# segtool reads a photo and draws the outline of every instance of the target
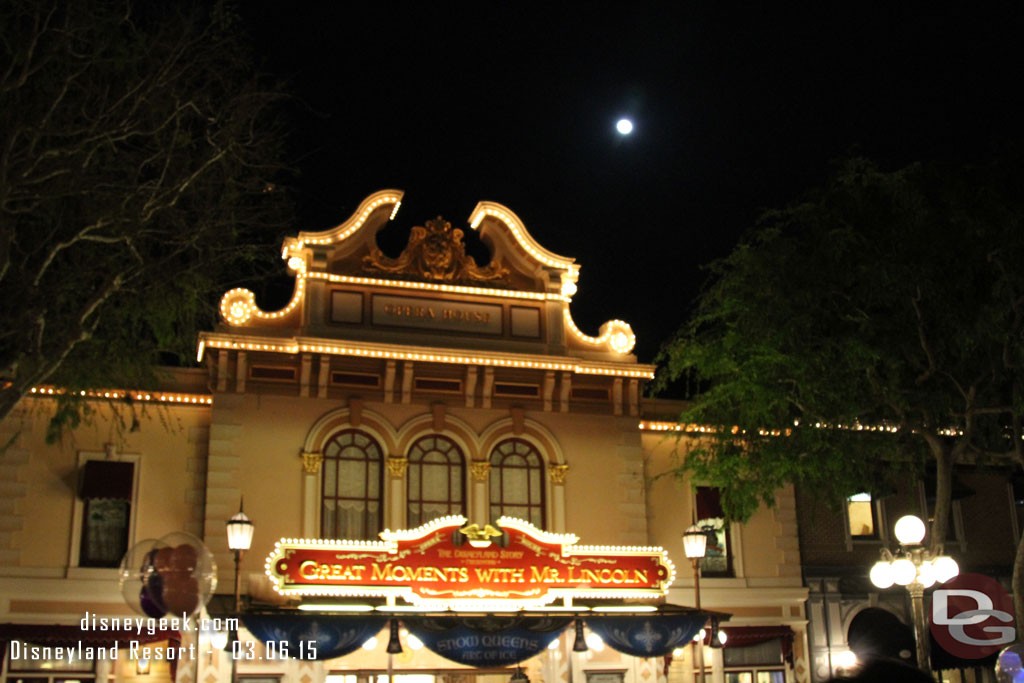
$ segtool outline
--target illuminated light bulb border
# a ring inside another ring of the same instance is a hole
[[[556,268],[572,272],[574,274],[578,273],[579,266],[575,265],[573,259],[557,255],[541,247],[528,232],[520,219],[508,208],[493,202],[480,202],[474,209],[469,218],[471,228],[476,230],[484,219],[489,216],[498,219],[508,228],[519,245],[528,253],[543,264]]]
[[[467,518],[461,515],[449,515],[437,518],[418,527],[412,529],[391,531],[386,529],[380,533],[380,537],[391,542],[402,540],[415,540],[423,538],[429,535],[439,528],[453,524],[461,526],[467,521]]]
[[[542,301],[562,301],[568,303],[572,297],[559,294],[455,285],[375,278],[316,272],[311,272],[306,274],[308,278],[340,283],[400,288],[461,294],[506,298],[526,299]]]
[[[345,239],[358,230],[378,207],[388,204],[395,205],[388,220],[393,220],[400,206],[404,193],[397,190],[385,190],[372,194],[364,200],[349,219],[334,228],[318,232],[306,231],[300,232],[297,238],[286,238],[282,251],[282,257],[287,259],[290,254],[302,249],[307,245],[322,245],[334,243]]]
[[[135,390],[83,390],[76,392],[69,392],[63,388],[48,386],[32,387],[28,395],[44,397],[57,396],[66,394],[77,395],[84,398],[117,400],[127,398],[135,401],[183,405],[213,405],[213,396],[198,394],[155,392],[150,392]]]
[[[670,567],[669,580],[665,581],[661,590],[653,589],[642,591],[627,589],[552,589],[542,597],[534,599],[526,598],[485,600],[481,599],[459,599],[439,603],[435,600],[421,598],[408,588],[378,586],[361,588],[357,587],[311,586],[281,588],[268,567],[265,572],[277,594],[289,596],[352,597],[396,597],[409,602],[410,606],[380,606],[380,611],[408,612],[417,610],[426,611],[516,611],[529,608],[540,608],[562,598],[593,598],[650,599],[653,593],[660,592],[666,595],[675,576],[674,567]]]
[[[304,273],[299,273],[295,279],[295,284],[292,298],[284,308],[273,312],[265,312],[258,307],[255,302],[255,296],[252,291],[244,288],[235,288],[230,290],[223,295],[220,302],[220,312],[222,317],[229,325],[236,326],[244,324],[253,318],[268,320],[280,319],[291,313],[299,304],[303,300],[306,281]]]
[[[398,551],[398,540],[419,540],[444,527],[464,524],[468,519],[461,515],[449,515],[429,522],[414,529],[382,532],[383,541],[311,539],[307,538],[281,538],[265,559],[265,573],[277,593],[285,595],[368,597],[397,597],[425,609],[477,610],[498,609],[516,610],[547,605],[561,598],[648,598],[657,591],[667,594],[676,576],[675,566],[665,549],[657,546],[574,546],[577,538],[574,534],[556,534],[540,531],[527,521],[511,517],[500,517],[497,521],[499,527],[513,528],[538,537],[541,541],[562,545],[562,557],[620,555],[634,557],[641,555],[656,557],[666,569],[666,575],[655,589],[593,588],[585,591],[578,588],[552,588],[535,598],[492,598],[494,590],[482,588],[466,591],[465,595],[477,595],[477,599],[460,597],[443,601],[417,594],[410,586],[318,586],[302,585],[285,587],[285,578],[274,574],[273,567],[287,556],[284,546],[353,552],[393,554]]]
[[[307,279],[315,279],[339,283],[364,285],[483,296],[544,301],[560,301],[566,303],[571,302],[571,295],[510,290],[453,285],[392,280],[316,272],[308,272],[294,268],[296,272],[293,296],[286,306],[278,311],[268,312],[261,309],[256,305],[254,292],[244,288],[235,288],[228,291],[222,296],[219,309],[222,319],[230,325],[237,326],[243,325],[252,319],[271,320],[283,318],[298,306],[303,297]]]
[[[323,343],[319,341],[291,340],[284,344],[280,339],[257,342],[237,341],[229,336],[203,332],[199,338],[206,348],[248,351],[264,351],[284,353],[291,355],[303,352],[384,359],[488,366],[573,372],[579,374],[648,379],[654,378],[654,366],[630,364],[628,368],[624,366],[587,364],[563,360],[529,360],[507,355],[485,354],[467,355],[451,350],[439,349],[435,352],[416,352],[404,351],[391,347],[371,345],[342,345],[336,342]]]
[[[714,433],[718,430],[712,426],[666,421],[640,421],[638,427],[644,431],[676,431],[690,433]],[[901,426],[889,424],[865,425],[860,423],[848,424],[834,424],[817,422],[809,425],[816,429],[833,429],[845,431],[853,431],[897,434],[901,430]],[[792,432],[791,428],[785,429],[758,429],[757,434],[761,436],[789,436]],[[935,431],[937,435],[952,437],[964,435],[963,430],[956,428],[944,428]],[[731,430],[733,434],[737,434],[741,431],[735,425]],[[800,426],[797,421],[794,426]]]
[[[606,346],[609,350],[621,354],[626,354],[635,347],[636,338],[629,324],[621,320],[613,320],[605,322],[601,327],[600,336],[592,337],[585,334],[577,327],[567,305],[563,310],[564,317],[567,327],[580,341],[593,346]]]
[[[694,424],[665,421],[639,421],[639,429],[645,431],[656,431],[660,432],[669,431],[677,431],[690,433],[697,432],[714,432],[712,428]]]
[[[499,528],[512,528],[521,531],[541,540],[548,543],[565,545],[574,545],[579,539],[577,535],[569,533],[554,533],[545,531],[538,528],[529,522],[523,519],[506,516],[498,517],[497,524]]]

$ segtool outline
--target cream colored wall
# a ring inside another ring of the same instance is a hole
[[[702,608],[732,614],[728,626],[786,625],[793,629],[795,636],[793,680],[802,683],[809,681],[809,667],[805,651],[807,589],[802,585],[794,492],[791,486],[777,492],[774,508],[759,508],[747,523],[731,525],[735,576],[731,578],[702,578],[700,583]],[[643,432],[642,441],[647,460],[649,529],[652,542],[667,548],[677,568],[677,577],[666,598],[670,603],[693,606],[695,597],[692,568],[682,549],[681,535],[693,520],[694,495],[689,481],[681,481],[672,474],[677,452],[684,452],[688,442],[677,440],[676,435],[662,432]]]
[[[212,416],[212,436],[230,434],[230,452],[241,458],[236,478],[223,477],[223,482],[236,481],[239,493],[245,496],[245,512],[257,524],[252,551],[264,557],[280,537],[302,537],[302,466],[300,454],[309,431],[322,416],[347,404],[332,400],[247,394],[243,395],[216,394]],[[581,544],[647,544],[645,530],[646,514],[643,502],[642,456],[635,430],[636,419],[526,412],[525,418],[553,433],[570,468],[565,485],[566,510],[565,529],[581,536]],[[383,416],[395,433],[404,434],[408,422],[431,414],[431,405],[364,402],[363,411]],[[509,411],[476,409],[447,405],[445,414],[467,425],[477,438],[498,421],[509,420]],[[471,442],[466,456],[476,459],[487,457]],[[217,486],[216,462],[211,460],[210,487]],[[548,505],[552,503],[553,484],[547,481]]]
[[[78,456],[83,452],[104,454],[107,444],[114,444],[118,454],[139,454],[138,485],[133,542],[195,527],[195,501],[190,495],[196,458],[204,452],[209,412],[208,407],[147,406],[140,419],[139,430],[132,432],[119,432],[109,418],[109,409],[99,404],[94,418],[65,435],[58,443],[46,444],[44,431],[55,404],[47,399],[25,400],[20,409],[0,426],[0,434],[18,433],[9,447],[18,463],[5,466],[16,482],[24,484],[24,495],[17,498],[13,505],[18,521],[11,540],[19,555],[13,565],[25,567],[65,568],[71,555],[72,519],[78,484]],[[77,564],[77,557],[73,557],[71,564]]]
[[[738,565],[734,567],[737,576],[753,579],[766,578],[780,578],[795,579],[798,586],[800,577],[794,494],[790,486],[777,493],[775,508],[762,507],[744,524],[739,525]],[[663,433],[650,432],[643,435],[642,440],[647,459],[647,474],[650,481],[648,504],[652,542],[665,547],[676,557],[683,557],[681,535],[693,520],[694,495],[689,481],[680,481],[671,471],[677,461],[677,455],[687,448],[688,436],[679,441],[676,436]]]
[[[233,559],[223,537],[223,522],[237,509],[238,499],[244,494],[246,514],[254,521],[256,528],[251,551],[242,559],[243,587],[264,596],[263,562],[277,540],[287,537],[303,537],[304,474],[300,455],[310,430],[322,416],[347,406],[348,401],[251,394],[215,394],[212,416],[206,515],[207,545],[216,553],[222,587],[232,582]],[[563,486],[546,481],[547,506],[554,511],[556,499],[565,501],[563,530],[577,534],[582,544],[647,545],[642,453],[635,419],[527,411],[523,420],[551,433],[570,470]],[[490,428],[510,421],[510,410],[467,408],[446,400],[445,415],[466,428],[467,458],[484,459],[486,446],[480,441]],[[369,421],[379,415],[399,440],[411,430],[410,424],[432,416],[432,405],[366,402],[361,406]],[[484,490],[467,481],[470,497]],[[559,453],[545,453],[551,463],[559,460]],[[390,490],[390,478],[385,472],[385,491]]]

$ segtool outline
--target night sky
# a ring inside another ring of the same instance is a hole
[[[463,229],[477,200],[495,200],[516,211],[538,243],[581,264],[579,289],[571,308],[580,328],[591,335],[607,319],[624,318],[637,332],[639,360],[651,361],[662,343],[685,318],[706,276],[700,266],[727,253],[764,208],[783,206],[826,179],[834,160],[853,153],[869,156],[891,169],[918,160],[970,161],[984,158],[1009,140],[1020,139],[1024,108],[1024,15],[1021,3],[988,3],[987,8],[965,5],[818,3],[799,8],[713,2],[651,4],[485,2],[384,4],[271,3],[248,0],[241,8],[263,70],[286,79],[297,98],[289,113],[291,162],[300,172],[295,190],[299,223],[291,232],[328,229],[346,219],[367,193],[394,186],[407,192],[398,217],[385,236],[387,252],[399,252],[410,227],[440,214]],[[614,130],[621,116],[633,118],[635,133],[623,139]]]

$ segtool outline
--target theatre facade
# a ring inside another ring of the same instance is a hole
[[[629,323],[612,319],[591,336],[574,324],[570,309],[581,266],[538,245],[513,210],[493,202],[479,202],[462,228],[439,217],[413,226],[405,251],[393,258],[381,252],[375,237],[398,213],[403,193],[387,189],[367,197],[348,220],[332,229],[285,239],[280,255],[295,280],[293,298],[280,310],[263,310],[248,289],[230,290],[220,301],[221,324],[198,339],[200,369],[170,372],[161,392],[97,389],[97,417],[57,444],[46,444],[45,426],[57,387],[39,387],[0,428],[7,448],[0,473],[0,641],[7,645],[2,672],[7,681],[169,680],[226,683],[234,676],[254,682],[363,683],[376,676],[404,677],[404,683],[519,680],[630,683],[696,680],[744,683],[810,681],[794,495],[789,489],[744,525],[724,523],[715,489],[668,477],[677,452],[700,437],[674,423],[680,406],[642,396],[655,368],[632,356],[635,339]],[[210,619],[208,630],[105,631],[81,622],[86,613],[110,619],[137,616],[126,603],[191,608],[188,583],[173,574],[176,548],[132,557],[141,542],[185,531],[203,540],[217,566],[217,589],[199,616]],[[238,560],[238,600],[235,604],[236,559],[224,530],[243,502],[254,531],[250,548]],[[682,534],[696,522],[707,540],[707,555],[699,561],[701,610],[696,610],[695,570],[684,552]],[[118,567],[124,555],[159,568],[160,584],[120,584]],[[55,647],[120,647],[113,662],[99,656],[62,662]],[[139,430],[118,430],[115,411],[126,394],[142,422]],[[492,259],[480,265],[465,251],[464,236],[472,229],[487,247]],[[180,658],[131,656],[131,644],[185,654]],[[48,658],[11,657],[32,644],[51,647]],[[239,619],[226,646],[216,630]]]

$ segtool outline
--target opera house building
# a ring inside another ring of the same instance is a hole
[[[367,197],[351,217],[333,229],[290,236],[281,247],[282,265],[295,277],[293,298],[280,310],[264,310],[250,290],[228,290],[220,302],[221,323],[197,339],[198,368],[169,370],[160,391],[98,386],[93,418],[52,444],[45,430],[61,387],[37,387],[0,428],[0,612],[4,681],[30,683],[70,682],[295,683],[506,683],[810,682],[811,678],[794,496],[790,489],[744,524],[724,523],[716,489],[669,476],[676,454],[694,435],[675,428],[679,405],[644,397],[655,368],[632,355],[635,339],[629,323],[613,319],[596,330],[579,330],[570,312],[581,265],[543,248],[510,208],[481,201],[464,223],[417,216],[404,252],[392,258],[377,248],[376,234],[398,214],[403,193],[388,189]],[[485,265],[466,254],[463,237],[475,230],[492,255]],[[122,423],[126,409],[139,420],[133,429]]]

